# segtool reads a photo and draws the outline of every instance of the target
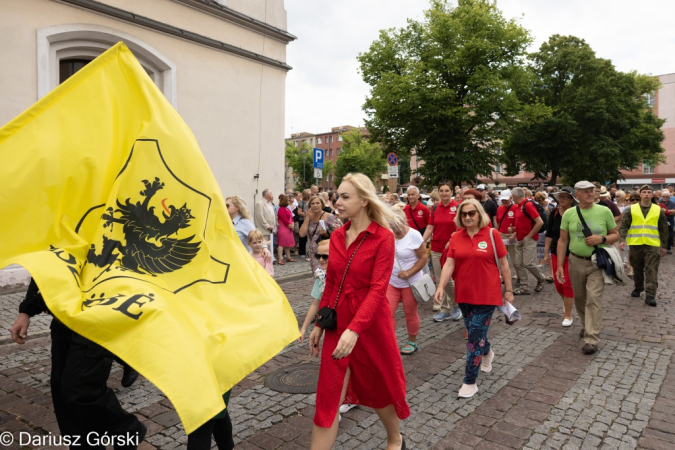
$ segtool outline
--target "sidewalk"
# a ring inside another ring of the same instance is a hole
[[[582,355],[578,318],[571,328],[562,328],[562,302],[551,284],[538,294],[517,297],[515,302],[525,319],[510,327],[495,313],[489,335],[496,355],[492,373],[478,375],[479,394],[467,401],[455,398],[462,381],[466,349],[462,322],[432,322],[431,304],[420,305],[419,352],[403,358],[411,416],[401,424],[409,449],[608,448],[675,449],[675,258],[668,256],[662,260],[656,309],[646,306],[643,299],[630,298],[631,285],[606,287],[603,324],[599,353],[589,356]],[[315,394],[282,394],[265,387],[264,378],[275,370],[319,360],[308,355],[306,344],[293,343],[243,380],[233,390],[230,411],[238,450],[281,449],[308,449],[311,432]],[[0,345],[0,432],[57,433],[49,396],[50,342],[47,336],[29,341],[23,348],[12,344]],[[119,388],[121,369],[116,364],[110,379],[126,409],[139,415],[150,430],[142,449],[169,449],[185,447],[186,438],[171,404],[156,388],[142,378],[130,389]],[[385,442],[384,431],[372,409],[357,407],[342,416],[336,449],[382,449]],[[308,309],[312,278],[280,283],[300,321]],[[303,272],[301,262],[283,265],[276,275],[284,277]],[[395,316],[399,343],[403,344],[407,333],[401,308]],[[6,310],[12,297],[1,296]]]

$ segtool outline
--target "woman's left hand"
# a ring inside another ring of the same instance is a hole
[[[510,303],[513,303],[514,299],[514,296],[512,292],[506,292],[504,296],[505,300]]]
[[[348,329],[346,329],[342,334],[332,355],[334,359],[340,359],[345,357],[349,355],[353,350],[358,339],[358,335],[354,332]]]
[[[398,278],[406,280],[410,277],[410,272],[407,270],[399,272],[398,277]]]
[[[264,263],[271,263],[272,261],[271,253],[270,253],[268,248],[267,247],[263,247],[261,254],[262,253]]]

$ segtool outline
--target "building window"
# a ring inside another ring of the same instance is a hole
[[[338,137],[338,141],[341,142],[342,142],[343,138],[342,139],[342,135],[339,135]]]
[[[645,94],[646,99],[649,107],[652,108],[654,108],[655,104],[655,98],[654,93],[648,93],[650,94]]]
[[[502,174],[503,172],[503,165],[501,164],[497,164],[496,166],[495,164],[495,168],[494,172],[498,174]]]
[[[654,167],[653,162],[646,160],[644,160],[643,163],[643,173],[646,174],[654,174]]]
[[[317,144],[322,144],[322,139],[321,137],[317,137]]]
[[[67,24],[37,29],[38,92],[38,98],[42,98],[62,82],[119,41],[123,41],[132,52],[146,72],[174,107],[177,107],[176,96],[176,66],[169,60],[152,47],[134,36],[112,28],[93,24]]]

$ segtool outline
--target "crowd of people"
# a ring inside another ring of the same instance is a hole
[[[534,276],[534,292],[540,292],[551,282],[560,296],[564,313],[562,327],[572,326],[575,312],[580,322],[583,354],[596,353],[602,326],[603,290],[612,280],[627,282],[623,275],[633,278],[632,298],[645,295],[645,305],[656,306],[659,259],[671,253],[675,212],[675,195],[672,188],[657,191],[647,184],[628,192],[586,181],[559,188],[551,187],[534,192],[523,186],[496,192],[482,184],[468,189],[442,182],[427,195],[414,185],[396,194],[377,195],[373,183],[363,174],[348,174],[335,192],[320,192],[316,185],[302,192],[288,191],[275,199],[271,190],[265,188],[251,215],[244,200],[234,195],[225,199],[237,236],[253,257],[272,276],[275,265],[297,262],[293,256],[309,260],[314,279],[309,310],[299,327],[301,343],[307,341],[311,355],[321,357],[311,449],[331,449],[336,439],[340,414],[359,404],[374,408],[387,433],[387,450],[406,449],[405,439],[400,432],[400,421],[410,415],[402,359],[419,351],[420,306],[433,297],[434,322],[463,319],[467,343],[465,375],[457,398],[470,398],[478,393],[478,375],[490,373],[496,357],[488,333],[494,310],[532,292],[528,274]],[[55,411],[61,431],[77,434],[87,429],[103,429],[104,418],[110,432],[133,432],[142,438],[146,431],[136,417],[124,411],[106,382],[113,356],[92,342],[61,329],[54,318],[52,388]],[[188,437],[188,449],[207,448],[213,435],[220,449],[233,448],[232,428],[227,409]],[[11,334],[16,343],[24,344],[31,315],[47,310],[33,282]],[[394,317],[401,304],[408,333],[404,343],[397,342]],[[85,360],[92,367],[72,378],[70,364],[82,365]],[[73,393],[83,388],[87,402]],[[95,409],[101,413],[97,418],[84,413]],[[96,349],[99,359],[87,359]],[[85,385],[96,376],[96,385]]]

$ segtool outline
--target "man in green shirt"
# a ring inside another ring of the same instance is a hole
[[[579,203],[580,211],[589,230],[584,230],[577,208],[569,208],[563,215],[557,253],[565,255],[569,244],[570,255],[569,260],[569,274],[574,296],[576,309],[583,326],[581,334],[585,341],[582,351],[586,354],[596,353],[601,326],[602,310],[602,297],[604,289],[602,270],[594,265],[591,258],[595,246],[604,247],[611,245],[619,240],[618,229],[611,212],[608,208],[595,204],[595,186],[587,181],[581,181],[575,184],[575,196]],[[559,258],[556,276],[560,282],[564,284],[564,258]]]

